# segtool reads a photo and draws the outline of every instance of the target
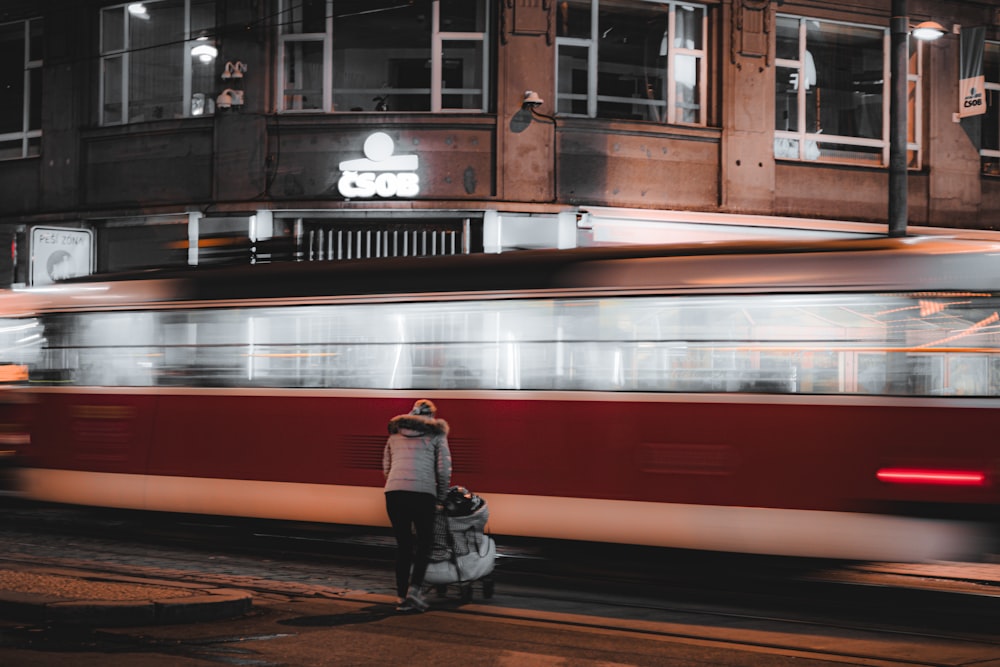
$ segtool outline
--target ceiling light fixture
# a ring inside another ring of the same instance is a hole
[[[215,59],[217,55],[217,48],[208,44],[198,44],[191,49],[192,56],[197,56],[202,63],[208,63]]]
[[[911,33],[914,38],[923,41],[932,41],[937,39],[944,35],[946,31],[940,23],[933,21],[924,21],[915,26]]]
[[[132,3],[127,6],[128,11],[133,17],[145,20],[150,19],[147,9],[143,3],[139,2],[137,3]]]

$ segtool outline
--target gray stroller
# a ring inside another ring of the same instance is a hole
[[[435,539],[430,561],[425,577],[425,583],[434,586],[440,598],[446,596],[449,585],[458,586],[461,602],[467,602],[472,599],[474,582],[481,582],[481,591],[483,598],[491,598],[494,591],[493,573],[496,556],[495,541],[485,533],[485,526],[489,517],[489,511],[485,500],[464,487],[452,486],[444,502],[444,510],[437,514],[435,526]]]

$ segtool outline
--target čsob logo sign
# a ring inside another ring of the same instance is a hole
[[[963,108],[977,107],[983,104],[983,93],[972,86],[965,97],[963,103]]]
[[[372,134],[365,140],[363,150],[365,157],[340,162],[339,167],[342,174],[338,182],[338,190],[343,197],[354,198],[387,197],[411,197],[419,194],[419,178],[415,172],[418,167],[418,155],[394,155],[395,147],[393,139],[385,132],[377,132]]]

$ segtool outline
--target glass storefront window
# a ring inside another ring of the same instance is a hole
[[[707,21],[705,8],[691,3],[650,0],[631,2],[612,2],[597,0],[572,0],[560,4],[557,14],[557,113],[564,115],[702,125],[706,123],[706,42]]]
[[[884,28],[780,15],[776,23],[775,157],[779,159],[829,162],[875,166],[887,166],[889,141],[886,119],[889,110],[888,31]],[[919,168],[921,160],[920,134],[921,124],[920,107],[922,64],[919,42],[911,39],[908,66],[908,163],[910,168]]]
[[[285,83],[283,100],[286,110],[321,110],[323,106],[323,43],[318,41],[291,41],[285,43],[283,48],[284,60],[284,77]]]
[[[382,0],[335,2],[331,0],[280,0],[279,49],[277,105],[280,112],[318,111],[377,112],[391,111],[420,112],[455,110],[488,110],[487,68],[488,0],[421,0],[405,3]]]
[[[207,115],[214,112],[216,85],[216,54],[213,36],[215,20],[215,0],[151,0],[101,9],[101,94],[100,123],[110,125]]]
[[[187,218],[183,216],[159,218],[126,218],[114,220],[95,221],[97,250],[97,273],[107,273],[152,268],[187,266],[189,232]]]
[[[0,24],[0,88],[3,92],[3,102],[0,106],[0,159],[13,159],[37,156],[40,152],[41,123],[42,19],[31,20]]]

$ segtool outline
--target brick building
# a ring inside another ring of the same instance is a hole
[[[821,228],[882,235],[886,231],[890,143],[891,6],[906,5],[909,25],[933,19],[946,29],[937,42],[908,41],[908,221],[914,226],[992,230],[1000,207],[1000,1],[599,0],[154,0],[121,4],[95,0],[0,0],[0,244],[0,285],[41,283],[80,273],[220,261],[270,261],[470,252],[696,238],[777,227],[790,232]],[[987,113],[959,119],[962,51],[982,55],[985,89],[977,92]]]

